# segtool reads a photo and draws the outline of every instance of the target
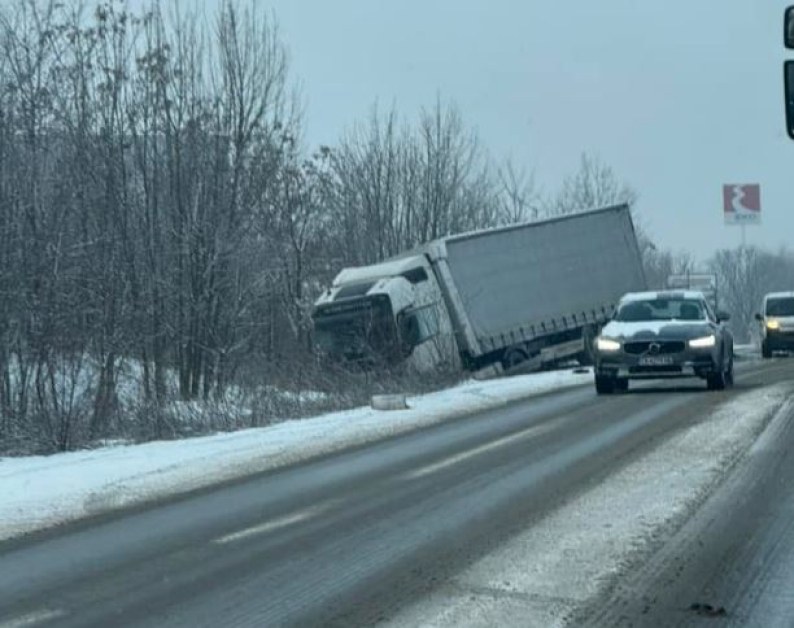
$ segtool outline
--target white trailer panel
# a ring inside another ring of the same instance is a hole
[[[646,289],[640,254],[629,208],[622,205],[534,223],[449,237],[442,241],[443,246],[434,247],[435,264],[444,269],[439,274],[443,281],[455,283],[444,288],[454,296],[449,305],[455,310],[455,323],[463,327],[457,331],[458,340],[472,357],[558,331],[581,327],[587,323],[604,323],[620,297],[627,292]]]

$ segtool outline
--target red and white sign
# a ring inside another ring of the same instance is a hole
[[[761,224],[760,184],[725,184],[723,188],[723,194],[725,225]]]

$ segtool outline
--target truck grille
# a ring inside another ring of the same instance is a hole
[[[686,344],[682,341],[633,341],[624,344],[624,351],[629,354],[636,355],[648,354],[657,355],[661,355],[678,353],[684,351]],[[651,351],[651,345],[658,345],[658,350]]]

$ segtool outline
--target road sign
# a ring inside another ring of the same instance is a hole
[[[723,188],[724,214],[725,224],[733,225],[761,224],[760,184],[725,184]]]

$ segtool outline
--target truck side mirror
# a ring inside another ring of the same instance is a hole
[[[790,6],[785,10],[784,25],[784,43],[787,49],[794,49],[794,6]]]
[[[784,62],[785,103],[786,121],[787,132],[790,138],[794,140],[794,61],[788,60]]]
[[[727,312],[723,310],[719,310],[716,314],[718,322],[725,322],[729,321],[731,317],[730,313]]]
[[[760,322],[763,321],[763,316],[759,313],[755,313],[754,317],[755,319],[756,320]]]

